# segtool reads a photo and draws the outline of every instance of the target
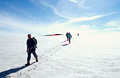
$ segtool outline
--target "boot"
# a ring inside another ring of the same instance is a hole
[[[36,62],[38,62],[38,59],[36,57]]]
[[[30,64],[29,60],[26,65],[25,63],[26,66],[30,65]]]

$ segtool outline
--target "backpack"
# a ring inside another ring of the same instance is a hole
[[[37,41],[35,37],[32,38],[35,44],[35,46],[33,47],[37,48]]]

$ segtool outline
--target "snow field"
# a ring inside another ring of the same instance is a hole
[[[112,38],[108,36],[96,36],[82,37],[84,36],[77,37],[73,37],[71,44],[63,46],[63,45],[69,43],[67,42],[63,42],[67,39],[63,36],[53,37],[40,36],[37,36],[38,44],[37,54],[38,54],[39,61],[38,63],[34,63],[35,60],[33,56],[32,55],[31,62],[33,64],[27,67],[23,67],[26,62],[27,55],[25,51],[26,51],[26,37],[17,37],[13,38],[13,37],[6,38],[2,38],[1,41],[2,45],[0,45],[1,49],[0,54],[0,60],[1,58],[0,65],[0,76],[2,72],[4,73],[8,72],[8,70],[12,72],[9,74],[7,74],[3,77],[5,78],[5,76],[8,78],[119,78],[120,74],[120,50],[119,43],[120,45],[119,39],[120,37],[116,37]],[[11,69],[16,70],[15,72],[11,71]],[[7,42],[4,41],[8,40],[7,41]]]

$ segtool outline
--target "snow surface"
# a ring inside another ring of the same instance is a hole
[[[25,36],[12,36],[10,37],[4,37],[0,38],[0,78],[120,78],[120,43],[119,41],[120,37],[114,36],[116,37],[106,36],[91,36],[83,37],[85,36],[76,37],[78,36],[73,36],[71,44],[68,44],[68,42],[66,42],[66,40],[65,36],[34,36],[37,38],[38,42],[38,47],[37,52],[39,60],[39,62],[37,63],[35,63],[35,59],[32,55],[31,61],[31,65],[26,67],[25,65],[27,56],[26,49],[26,43],[27,37]]]

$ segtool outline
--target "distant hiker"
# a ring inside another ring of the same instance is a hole
[[[68,31],[66,34],[67,42],[68,40]]]
[[[79,36],[79,32],[77,35]]]
[[[38,61],[38,57],[35,51],[36,50],[35,47],[36,43],[32,37],[31,39],[31,34],[28,34],[27,45],[27,51],[28,55],[27,60],[27,64],[24,65],[27,65],[25,66],[30,65],[31,53],[33,54],[36,60],[37,63]]]
[[[70,31],[67,36],[68,36],[69,45],[71,42],[72,34],[71,36]]]

